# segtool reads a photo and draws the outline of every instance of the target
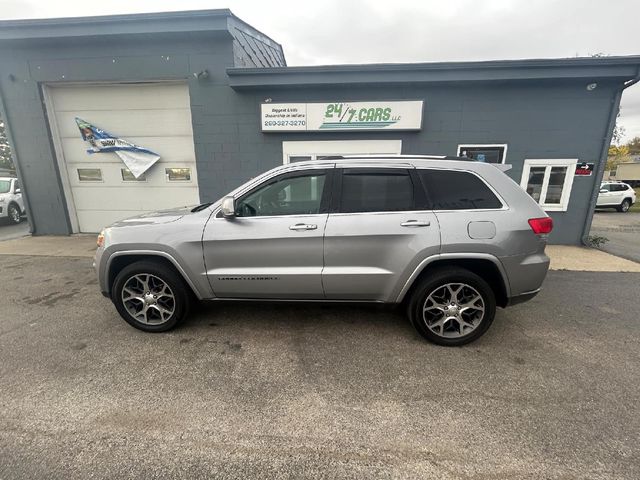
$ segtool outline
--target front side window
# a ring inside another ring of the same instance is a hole
[[[507,146],[506,144],[496,145],[463,145],[458,145],[458,150],[457,155],[460,157],[464,157],[481,162],[490,163],[505,163]]]
[[[557,160],[525,160],[521,184],[522,188],[542,207],[548,211],[566,211],[567,209],[577,160],[571,159],[561,159]]]
[[[236,214],[240,217],[293,215],[316,214],[320,213],[322,198],[325,186],[326,175],[324,171],[310,174],[285,175],[272,180],[238,200],[236,207]]]
[[[11,181],[9,180],[0,180],[0,194],[9,192],[11,187]]]
[[[611,191],[611,187],[610,184],[603,184],[602,186],[601,184],[600,190],[603,190],[609,192]]]
[[[414,188],[408,171],[401,169],[380,170],[352,169],[345,169],[343,173],[340,206],[339,211],[343,213],[370,212],[403,211],[414,210]]]
[[[501,202],[483,180],[472,173],[463,171],[426,169],[417,171],[425,187],[433,209],[438,210],[497,209],[503,207]]]

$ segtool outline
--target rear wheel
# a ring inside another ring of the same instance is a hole
[[[188,314],[190,299],[190,293],[181,276],[172,268],[163,264],[149,261],[140,261],[127,266],[116,276],[111,294],[112,300],[122,318],[134,327],[147,332],[161,332],[169,330],[178,325]]]
[[[494,319],[496,306],[495,296],[492,289],[484,279],[466,269],[450,267],[437,270],[421,281],[414,291],[409,307],[409,316],[413,325],[422,336],[433,343],[446,346],[459,346],[474,341],[485,333]]]
[[[21,219],[21,213],[20,209],[18,205],[14,203],[10,203],[8,207],[7,212],[8,217],[11,223],[17,224],[20,223]]]
[[[631,202],[629,199],[625,199],[617,209],[620,212],[624,213],[628,212],[631,206]]]

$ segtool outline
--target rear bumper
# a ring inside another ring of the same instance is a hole
[[[539,291],[546,276],[549,268],[550,261],[549,257],[543,252],[537,252],[528,254],[504,257],[500,258],[509,279],[509,290],[510,292],[508,304],[510,305],[522,302],[534,297]],[[521,300],[517,297],[523,297]]]
[[[526,292],[522,294],[515,296],[510,297],[508,300],[507,306],[511,306],[526,302],[533,298],[539,293],[541,289],[537,289],[530,292]]]

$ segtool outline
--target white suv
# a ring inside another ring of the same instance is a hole
[[[635,202],[636,200],[636,194],[633,188],[628,184],[620,182],[603,182],[601,185],[596,207],[599,208],[615,208],[620,212],[626,213]]]
[[[7,177],[0,177],[0,219],[7,217],[11,223],[20,223],[21,217],[25,211],[19,182],[17,178]]]

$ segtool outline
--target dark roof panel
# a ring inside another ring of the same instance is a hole
[[[616,57],[597,57],[460,62],[409,63],[399,64],[369,64],[314,66],[254,69],[250,68],[227,68],[231,86],[237,88],[307,86],[365,84],[422,83],[485,81],[496,81],[578,79],[592,80],[601,79],[609,79],[617,81],[626,81],[640,76],[640,56],[620,56]]]

